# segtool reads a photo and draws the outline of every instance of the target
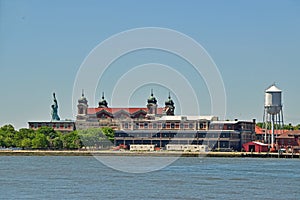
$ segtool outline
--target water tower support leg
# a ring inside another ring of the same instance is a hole
[[[274,148],[274,125],[275,117],[276,116],[272,115],[271,126],[271,130],[272,134],[271,139],[271,148]]]

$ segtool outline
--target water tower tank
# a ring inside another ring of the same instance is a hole
[[[266,108],[268,113],[272,115],[278,114],[281,111],[282,107],[281,97],[282,91],[274,85],[270,86],[265,92],[265,108]]]

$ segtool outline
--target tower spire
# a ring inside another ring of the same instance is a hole
[[[84,120],[86,115],[87,115],[88,104],[87,104],[88,102],[85,96],[84,95],[84,89],[82,89],[82,94],[81,98],[78,99],[78,103],[77,105],[78,111],[77,116],[77,120]]]
[[[153,93],[153,89],[151,89],[151,94],[147,101],[148,105],[147,103],[148,113],[148,117],[152,117],[156,115],[157,113],[157,102],[156,98],[155,98]]]
[[[169,100],[165,101],[165,106],[164,111],[166,115],[174,115],[174,112],[175,108],[173,100],[171,99],[170,90],[169,92],[168,99]]]
[[[102,92],[102,99],[103,100],[99,101],[98,105],[100,105],[97,107],[102,108],[107,108],[108,106],[107,100],[106,102],[104,95],[104,92]]]

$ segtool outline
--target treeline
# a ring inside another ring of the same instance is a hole
[[[98,149],[103,148],[107,148],[113,145],[114,137],[114,131],[110,128],[102,128],[83,130],[78,130],[67,133],[63,133],[56,131],[52,128],[48,127],[42,127],[35,131],[31,129],[24,128],[17,130],[11,125],[5,125],[0,128],[0,147],[5,148],[11,148],[34,149],[54,149],[58,150],[63,149],[71,149],[90,148],[94,148]]]
[[[286,130],[300,130],[300,124],[296,125],[288,124],[284,124],[283,129]],[[261,122],[260,122],[256,124],[258,127],[263,128],[264,124]],[[277,123],[276,125],[275,123],[275,128],[278,129],[282,129],[282,127],[278,127]],[[271,123],[269,123],[268,125],[269,129],[271,127]]]

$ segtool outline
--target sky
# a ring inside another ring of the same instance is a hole
[[[98,45],[115,35],[129,30],[147,27],[157,27],[179,32],[191,38],[202,46],[217,68],[222,79],[226,96],[225,104],[226,112],[224,119],[263,120],[264,92],[266,88],[275,82],[278,87],[283,90],[283,110],[285,123],[300,124],[299,87],[300,61],[299,57],[300,47],[300,2],[295,0],[281,1],[277,0],[227,1],[204,1],[192,0],[188,1],[170,0],[163,1],[157,0],[148,1],[132,0],[116,1],[74,0],[54,1],[36,0],[0,0],[0,126],[11,123],[17,128],[27,127],[27,121],[49,121],[51,117],[52,92],[55,92],[59,103],[59,114],[61,119],[76,119],[76,100],[72,95],[80,97],[80,93],[74,87],[84,62]],[[204,77],[197,76],[191,64],[177,55],[156,49],[144,49],[128,53],[111,63],[104,76],[99,78],[94,95],[85,88],[90,107],[96,107],[103,90],[110,106],[144,107],[152,89],[158,101],[159,106],[163,106],[170,92],[176,107],[176,114],[191,115],[216,115],[212,110],[211,92]],[[153,81],[143,85],[136,85],[133,91],[128,91],[128,98],[113,98],[113,89],[118,84],[123,86],[123,92],[145,77],[147,81],[154,77]],[[163,76],[164,84],[157,81],[165,69],[169,69],[169,74]],[[148,63],[157,63],[168,67],[156,67]],[[181,76],[186,82],[177,87]],[[118,52],[118,45],[115,49],[109,49],[106,51]],[[100,61],[105,55],[96,55]],[[191,101],[199,104],[197,109]],[[141,38],[147,41],[147,36]]]

